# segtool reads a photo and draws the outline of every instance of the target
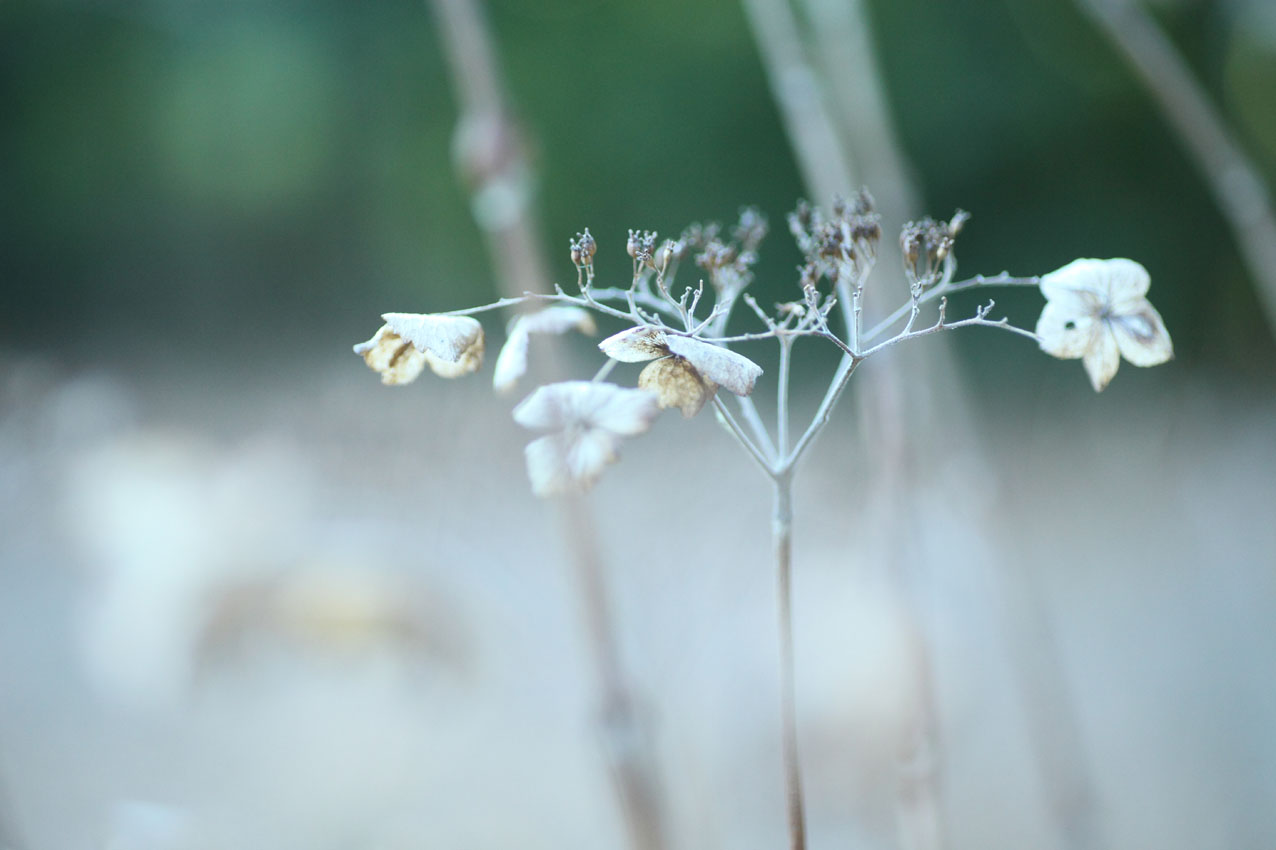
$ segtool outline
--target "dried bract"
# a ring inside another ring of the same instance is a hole
[[[588,489],[597,479],[606,465],[617,460],[620,439],[644,433],[661,411],[655,394],[645,390],[623,388],[610,383],[583,381],[568,381],[540,387],[514,409],[515,422],[530,429],[545,429],[553,432],[528,444],[525,453],[528,473],[535,493],[543,497],[560,493]]]
[[[1042,277],[1040,288],[1047,301],[1036,327],[1042,350],[1063,360],[1081,358],[1096,392],[1104,390],[1117,371],[1121,356],[1137,366],[1147,367],[1164,363],[1173,357],[1172,344],[1161,316],[1145,297],[1150,285],[1150,277],[1143,265],[1128,259],[1078,259]]]
[[[610,357],[621,362],[642,362],[673,354],[679,355],[698,371],[703,378],[740,396],[751,395],[757,379],[762,373],[761,367],[744,356],[725,348],[691,337],[668,333],[659,329],[639,326],[616,334],[600,343],[599,348]]]
[[[473,372],[481,366],[484,349],[483,329],[478,321],[467,316],[452,316],[429,314],[386,313],[382,317],[386,322],[371,339],[354,347],[354,352],[364,357],[368,366],[381,374],[383,383],[390,385],[407,384],[416,379],[427,364],[440,377],[452,378]]]
[[[506,341],[498,355],[493,374],[493,387],[500,392],[509,391],[526,372],[529,342],[531,334],[560,334],[575,329],[586,334],[596,334],[596,326],[592,315],[581,307],[548,307],[538,312],[518,317],[510,324]]]
[[[653,361],[646,366],[639,375],[638,384],[639,388],[654,392],[661,408],[679,407],[684,418],[694,417],[714,395],[717,389],[714,383],[706,379],[684,358],[674,355]]]

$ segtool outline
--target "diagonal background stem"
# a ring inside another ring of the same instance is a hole
[[[549,291],[550,276],[534,207],[534,180],[523,132],[511,115],[493,40],[477,0],[431,0],[460,111],[454,144],[455,164],[470,186],[473,214],[483,234],[501,287],[507,296]],[[603,742],[631,850],[662,850],[667,846],[666,827],[654,755],[620,656],[606,585],[604,564],[588,507],[581,499],[558,499],[559,520],[570,554],[595,669]],[[562,352],[551,348],[548,359],[562,363]]]
[[[1276,332],[1276,217],[1265,181],[1238,142],[1177,49],[1145,8],[1136,0],[1077,0],[1079,5],[1112,42],[1138,76],[1206,180],[1228,224],[1255,285],[1270,328]]]

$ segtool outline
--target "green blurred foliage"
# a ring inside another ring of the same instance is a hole
[[[370,333],[380,311],[445,309],[485,299],[497,290],[450,156],[456,111],[428,7],[417,0],[356,4],[327,0],[260,2],[10,0],[0,6],[0,189],[5,197],[0,242],[4,340],[96,357],[121,344],[196,345],[205,357],[255,343],[268,328],[307,345],[343,345]],[[1153,294],[1174,335],[1179,363],[1272,376],[1272,340],[1230,236],[1204,185],[1136,81],[1070,0],[877,0],[871,4],[875,40],[904,150],[935,216],[963,207],[975,214],[959,248],[963,271],[1045,272],[1079,256],[1133,256],[1153,271]],[[574,278],[565,253],[568,237],[588,225],[599,239],[602,274],[625,276],[624,229],[637,226],[672,233],[694,219],[729,219],[745,204],[759,205],[773,220],[758,284],[762,300],[788,298],[797,257],[782,222],[803,189],[739,5],[711,0],[653,0],[647,3],[500,0],[489,6],[515,105],[535,141],[544,235],[561,278]],[[1269,177],[1276,175],[1276,31],[1266,0],[1165,3],[1156,11]],[[999,378],[1030,368],[981,335],[959,347]],[[1031,323],[1040,299],[1018,292],[1003,303],[1019,320]]]

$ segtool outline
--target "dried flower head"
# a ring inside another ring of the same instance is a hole
[[[596,243],[587,227],[583,233],[578,233],[570,243],[571,258],[574,266],[579,269],[591,265],[596,251]]]
[[[802,281],[804,288],[820,276],[826,276],[833,282],[842,281],[858,289],[862,287],[875,262],[881,235],[880,216],[875,212],[873,199],[865,189],[851,199],[835,198],[832,205],[832,214],[827,219],[820,210],[801,200],[788,218],[789,228],[806,259],[807,271]]]
[[[739,396],[747,396],[752,393],[756,380],[762,373],[761,367],[744,356],[725,348],[691,337],[674,334],[656,328],[640,326],[623,331],[608,338],[599,344],[599,348],[610,357],[621,362],[643,362],[673,354],[681,356],[707,381],[722,387]]]
[[[1145,297],[1150,285],[1150,277],[1143,265],[1128,259],[1078,259],[1042,277],[1040,287],[1047,301],[1036,327],[1041,349],[1062,360],[1081,358],[1096,392],[1103,390],[1117,372],[1121,356],[1137,366],[1147,367],[1164,363],[1173,357],[1172,344],[1161,316]]]
[[[518,317],[509,325],[507,338],[498,355],[493,374],[493,388],[500,392],[510,391],[526,372],[529,343],[531,334],[561,334],[573,329],[589,335],[596,333],[596,325],[591,314],[582,308],[567,306],[556,306]]]
[[[955,265],[952,256],[955,239],[970,216],[966,211],[957,210],[948,222],[936,221],[929,217],[913,222],[908,222],[901,231],[900,241],[904,262],[904,269],[914,298],[951,274]]]
[[[368,366],[379,373],[385,385],[403,385],[415,381],[427,364],[439,377],[454,378],[475,371],[481,366],[484,349],[483,329],[478,321],[470,317],[428,314],[387,313],[381,316],[386,323],[367,341],[353,346],[354,353],[362,355]]]
[[[661,409],[676,407],[680,409],[684,418],[694,417],[716,393],[717,387],[713,382],[703,377],[698,370],[684,358],[676,355],[672,355],[650,362],[639,374],[638,387],[655,393]]]
[[[644,433],[661,411],[656,396],[645,390],[624,388],[605,382],[569,381],[541,386],[515,408],[513,415],[516,422],[530,429],[545,429],[553,432],[528,444],[525,453],[528,473],[535,493],[541,496],[588,489],[597,479],[606,465],[616,460],[622,438]]]

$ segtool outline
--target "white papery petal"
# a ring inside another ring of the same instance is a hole
[[[628,329],[603,340],[598,347],[612,359],[623,362],[642,362],[665,356],[669,351],[666,346],[666,335],[658,329],[640,326]]]
[[[519,317],[510,324],[507,339],[499,354],[494,368],[493,385],[497,391],[504,392],[511,390],[527,370],[530,335],[534,333],[559,334],[575,329],[586,334],[596,333],[596,326],[592,315],[581,307],[557,306]]]
[[[1041,290],[1049,301],[1064,297],[1067,292],[1088,292],[1096,294],[1105,305],[1114,306],[1127,299],[1144,297],[1150,284],[1150,278],[1145,268],[1137,262],[1124,258],[1102,259],[1085,258],[1075,260],[1060,268],[1043,276],[1040,285]]]
[[[1134,312],[1113,317],[1109,322],[1121,353],[1127,360],[1137,366],[1148,367],[1166,362],[1173,357],[1172,343],[1160,314],[1144,299],[1141,306]]]
[[[1087,312],[1079,312],[1072,298],[1047,301],[1035,329],[1041,349],[1055,357],[1063,359],[1081,358],[1090,345],[1096,320]]]
[[[590,382],[578,382],[590,387],[608,387],[612,389],[604,393],[591,392],[587,397],[588,404],[592,406],[587,415],[587,420],[591,426],[604,429],[625,436],[634,436],[646,432],[659,414],[661,409],[655,394],[647,390],[622,388],[615,385]]]
[[[513,410],[513,417],[519,424],[531,429],[600,428],[624,435],[634,435],[646,431],[659,413],[656,397],[648,391],[623,388],[611,383],[586,381],[567,381],[539,387]]]
[[[560,334],[573,329],[585,334],[596,334],[596,327],[592,314],[583,308],[568,306],[553,306],[535,313],[524,315],[515,320],[515,325],[527,333],[547,333]]]
[[[493,387],[500,392],[510,391],[527,370],[529,337],[526,331],[516,321],[497,357],[493,374]]]
[[[380,374],[382,383],[388,385],[405,385],[415,380],[422,372],[426,364],[426,356],[396,334],[387,326],[382,326],[372,338],[353,347],[354,352],[361,355],[369,367]]]
[[[393,332],[413,344],[418,351],[427,351],[443,361],[457,362],[477,347],[481,352],[483,341],[483,329],[478,321],[468,316],[449,316],[430,314],[386,313],[382,317]]]
[[[1120,352],[1115,336],[1107,324],[1102,322],[1097,324],[1091,343],[1084,353],[1083,363],[1096,392],[1101,392],[1116,374],[1120,361]]]
[[[533,441],[524,448],[528,474],[535,494],[542,497],[587,489],[594,484],[606,466],[617,458],[618,436],[603,430],[597,430],[573,434],[566,432],[551,434]]]
[[[1113,313],[1119,315],[1135,312],[1140,303],[1146,303],[1145,298],[1150,286],[1150,276],[1145,267],[1133,260],[1122,258],[1115,258],[1104,261],[1108,288],[1108,303]]]
[[[747,396],[751,394],[757,379],[763,372],[762,368],[744,356],[725,348],[690,337],[668,335],[665,342],[670,351],[684,358],[705,378],[739,396]]]

